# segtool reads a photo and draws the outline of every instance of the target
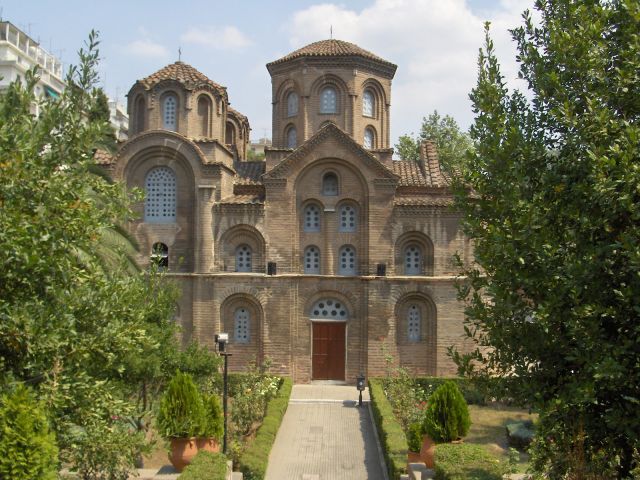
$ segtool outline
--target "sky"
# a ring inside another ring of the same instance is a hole
[[[522,25],[522,12],[533,5],[533,0],[353,0],[342,2],[323,2],[307,0],[246,1],[184,0],[180,2],[161,0],[98,1],[92,0],[0,0],[0,17],[17,25],[67,65],[77,63],[77,52],[93,28],[100,33],[101,85],[110,97],[126,104],[126,94],[136,81],[177,60],[181,49],[181,59],[227,89],[231,106],[249,117],[252,140],[271,135],[271,83],[265,64],[312,42],[329,38],[331,28],[334,38],[352,42],[398,65],[391,93],[391,137],[394,144],[400,135],[418,132],[423,118],[434,111],[453,116],[464,130],[473,123],[473,114],[468,96],[477,79],[477,57],[484,40],[484,21],[491,21],[492,35],[503,74],[510,87],[524,89],[524,83],[518,79],[515,46],[507,30]]]

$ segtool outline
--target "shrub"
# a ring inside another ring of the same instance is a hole
[[[446,381],[433,393],[429,399],[423,422],[423,432],[427,434],[437,442],[448,442],[467,435],[471,423],[467,405],[457,385],[451,381]]]
[[[241,456],[239,460],[240,468],[244,475],[245,480],[261,480],[265,477],[269,455],[277,433],[287,408],[292,387],[292,381],[288,378],[284,378],[278,391],[275,397],[270,400],[267,406],[266,414],[253,442],[247,448]]]
[[[205,425],[202,434],[205,437],[215,438],[219,441],[222,439],[224,426],[223,425],[223,416],[222,407],[219,399],[216,394],[202,396],[205,412]]]
[[[507,438],[509,445],[518,449],[523,450],[529,447],[532,442],[535,435],[533,427],[533,422],[529,421],[524,422],[518,422],[506,424]]]
[[[454,377],[450,378],[442,377],[416,377],[414,380],[418,387],[429,396],[433,392],[446,381],[453,381],[458,385],[467,404],[486,405],[487,401],[487,395],[482,387],[475,382],[468,378]]]
[[[180,480],[225,480],[227,472],[227,457],[221,453],[214,453],[206,451],[199,451],[188,466],[184,470],[178,478]]]
[[[417,422],[410,425],[406,436],[409,450],[413,452],[420,452],[422,445],[422,427],[421,423]]]
[[[503,466],[480,445],[460,443],[461,444],[440,444],[436,446],[435,457],[435,478],[438,480],[502,480]]]
[[[12,392],[0,396],[0,462],[0,478],[9,478],[23,480],[57,479],[57,459],[58,451],[53,433],[49,431],[49,426],[42,405],[37,402],[27,388],[21,385]]]
[[[375,422],[382,446],[390,478],[395,480],[400,478],[400,476],[405,470],[407,458],[407,452],[408,448],[406,436],[394,414],[392,407],[385,395],[381,379],[369,379],[369,388],[372,408]]]
[[[178,371],[169,383],[166,391],[161,400],[157,423],[159,433],[166,438],[184,438],[203,435],[206,423],[206,411],[201,397],[191,375]]]

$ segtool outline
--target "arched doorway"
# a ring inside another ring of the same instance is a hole
[[[312,380],[334,380],[345,381],[346,352],[346,324],[348,317],[347,309],[343,302],[330,298],[316,301],[310,311],[310,318],[312,325]]]

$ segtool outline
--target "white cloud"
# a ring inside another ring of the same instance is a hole
[[[167,48],[160,44],[148,39],[139,39],[130,43],[125,46],[125,52],[131,55],[149,58],[166,58],[169,54]]]
[[[436,109],[442,114],[450,114],[465,128],[472,122],[473,116],[468,95],[477,82],[477,54],[484,41],[483,32],[485,18],[481,18],[473,12],[464,0],[375,0],[370,6],[360,11],[350,10],[348,6],[328,3],[312,6],[294,13],[286,25],[292,48],[296,49],[315,41],[329,38],[330,25],[333,29],[333,38],[350,41],[398,65],[392,92],[392,143],[401,134],[418,131],[423,117]],[[521,82],[513,82],[517,75],[514,46],[507,29],[521,25],[520,13],[530,4],[532,0],[504,0],[489,13],[492,24],[492,35],[505,77],[511,84],[523,88]]]
[[[252,44],[251,40],[235,26],[210,26],[206,28],[189,27],[186,32],[181,35],[182,42],[202,45],[213,49],[222,50],[238,50],[246,47]]]

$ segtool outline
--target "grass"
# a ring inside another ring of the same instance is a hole
[[[507,443],[506,432],[506,424],[518,421],[533,420],[537,420],[537,415],[530,415],[527,411],[518,408],[505,406],[500,404],[490,404],[486,406],[469,405],[469,410],[472,422],[470,430],[468,434],[464,439],[465,443],[481,445],[486,451],[502,461],[507,461],[509,447]],[[521,452],[518,467],[518,472],[525,472],[528,466],[529,455]]]

